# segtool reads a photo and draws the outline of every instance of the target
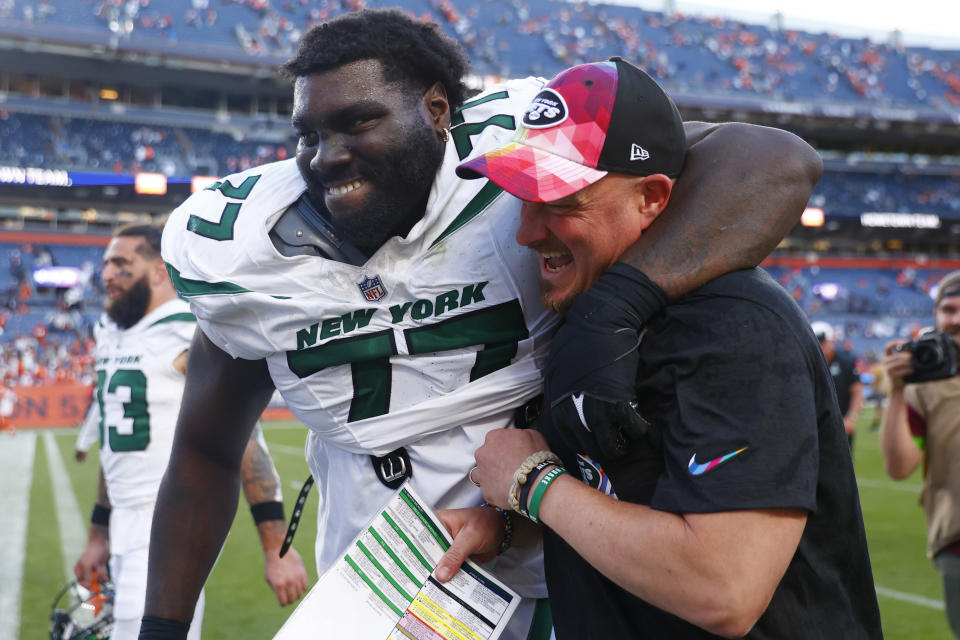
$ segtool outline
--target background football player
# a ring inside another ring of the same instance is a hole
[[[97,383],[90,419],[97,422],[100,438],[100,475],[98,497],[93,510],[88,541],[73,569],[79,581],[89,587],[95,578],[105,579],[109,557],[110,575],[116,587],[114,640],[136,639],[144,601],[150,530],[157,492],[170,455],[176,419],[183,393],[188,347],[197,323],[187,304],[177,297],[159,253],[161,229],[145,225],[123,228],[113,236],[104,254],[103,280],[108,298],[105,314],[95,331]],[[258,428],[246,447],[244,458],[244,489],[259,530],[264,551],[266,577],[282,606],[295,601],[306,588],[306,574],[299,556],[294,553],[282,559],[277,555],[285,532],[279,480]],[[199,638],[203,607],[202,595],[194,613],[191,638]]]

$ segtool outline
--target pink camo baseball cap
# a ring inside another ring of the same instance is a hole
[[[673,178],[681,173],[685,156],[686,142],[682,120],[675,104],[648,74],[617,56],[608,61],[579,65],[563,71],[547,83],[527,108],[513,141],[502,147],[459,165],[456,173],[466,179],[486,177],[513,195],[525,201],[547,202],[563,198],[592,184],[611,172],[643,176],[661,173]]]

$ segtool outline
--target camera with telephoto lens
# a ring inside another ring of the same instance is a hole
[[[910,352],[914,373],[904,377],[904,381],[908,383],[925,382],[949,378],[958,374],[958,361],[960,361],[960,349],[948,334],[940,332],[930,332],[904,344],[897,350]]]

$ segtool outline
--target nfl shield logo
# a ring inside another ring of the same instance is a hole
[[[376,301],[384,297],[387,293],[387,292],[378,275],[365,278],[362,282],[358,284],[361,292],[367,301]]]

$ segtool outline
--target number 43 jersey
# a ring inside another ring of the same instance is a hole
[[[321,570],[348,544],[391,493],[377,479],[368,455],[383,455],[403,445],[413,461],[413,486],[435,507],[477,505],[483,498],[465,478],[487,430],[508,425],[513,410],[540,392],[540,366],[556,319],[541,306],[537,255],[514,241],[520,215],[519,202],[486,180],[461,181],[453,171],[462,160],[509,142],[524,109],[543,83],[529,79],[500,85],[471,100],[453,116],[451,136],[424,215],[405,238],[393,237],[360,267],[309,255],[286,257],[278,252],[267,235],[279,217],[307,188],[293,160],[266,165],[227,178],[192,196],[170,216],[163,235],[163,254],[175,285],[189,301],[206,336],[233,357],[266,359],[273,381],[296,417],[311,429],[307,455],[321,495],[319,562]]]
[[[197,323],[186,302],[174,299],[163,304],[144,316],[138,323],[124,331],[104,315],[95,330],[97,382],[94,401],[99,410],[100,458],[111,505],[115,508],[133,508],[154,502],[170,456],[176,421],[184,388],[184,376],[173,367],[174,358],[188,349]]]

